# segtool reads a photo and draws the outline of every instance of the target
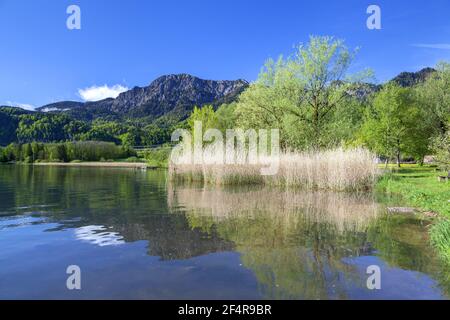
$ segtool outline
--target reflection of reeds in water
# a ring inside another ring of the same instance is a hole
[[[337,149],[328,151],[295,153],[284,153],[280,155],[278,164],[272,163],[272,158],[264,158],[261,164],[212,164],[207,155],[203,157],[204,164],[193,164],[181,161],[175,155],[171,159],[169,170],[171,180],[194,181],[203,181],[210,184],[223,185],[231,184],[235,185],[244,184],[263,184],[289,186],[299,186],[310,189],[359,190],[371,188],[378,171],[374,155],[365,149],[355,149],[351,150]],[[271,164],[279,169],[275,175],[262,176],[260,171],[262,167],[266,168]]]
[[[190,213],[206,216],[210,216],[217,221],[232,218],[256,219],[262,215],[267,216],[276,223],[287,228],[300,219],[313,223],[327,223],[333,226],[339,231],[349,230],[354,231],[363,231],[373,219],[377,216],[380,211],[378,206],[370,196],[355,194],[324,192],[319,191],[309,192],[294,190],[283,190],[267,187],[259,189],[252,189],[233,191],[222,188],[198,188],[185,186],[169,187],[169,207],[176,208],[180,207],[184,208]]]
[[[321,299],[333,297],[344,297],[346,290],[345,285],[338,280],[344,273],[347,280],[357,283],[363,283],[355,269],[342,261],[342,257],[367,255],[371,249],[366,236],[367,231],[379,212],[377,204],[368,196],[352,194],[325,192],[309,192],[268,187],[252,188],[250,186],[230,189],[219,187],[187,185],[178,186],[169,185],[168,204],[172,210],[185,212],[191,227],[216,232],[222,238],[233,242],[240,253],[243,265],[253,271],[258,281],[258,286],[262,296],[272,299]],[[334,294],[330,294],[329,281],[335,283]]]

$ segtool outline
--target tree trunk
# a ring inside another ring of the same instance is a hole
[[[401,166],[401,162],[400,164],[401,160],[400,146],[400,142],[398,139],[397,142],[397,156],[396,154],[397,160],[397,167],[400,168]]]

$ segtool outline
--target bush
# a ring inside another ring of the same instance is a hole
[[[160,147],[162,148],[153,149],[145,151],[144,156],[144,157],[149,165],[149,166],[160,167],[168,167],[168,162],[170,155],[171,151],[171,147]]]

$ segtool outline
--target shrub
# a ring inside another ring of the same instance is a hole
[[[144,152],[144,157],[149,165],[151,166],[160,167],[167,167],[168,165],[168,161],[170,156],[171,148],[169,147],[160,147],[160,148],[148,150]]]

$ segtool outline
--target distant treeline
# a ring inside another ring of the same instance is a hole
[[[89,141],[83,142],[48,143],[48,144],[41,143],[11,144],[6,147],[0,147],[0,162],[23,162],[27,163],[51,161],[56,162],[87,161],[102,161],[122,159],[136,156],[135,151],[130,148],[123,146],[118,146],[113,143],[107,142]]]
[[[70,141],[99,141],[112,142],[126,146],[141,146],[158,145],[170,141],[170,136],[174,129],[182,125],[178,119],[172,119],[166,117],[150,122],[145,119],[135,120],[114,121],[106,118],[99,118],[92,121],[84,120],[86,121],[77,120],[67,115],[60,113],[51,113],[33,112],[21,109],[10,107],[0,107],[0,145],[7,145],[11,143],[17,143],[22,144],[34,142],[49,143],[54,143]]]

